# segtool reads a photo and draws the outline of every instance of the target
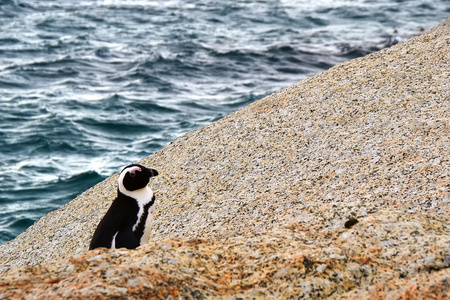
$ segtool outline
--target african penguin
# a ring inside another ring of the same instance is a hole
[[[95,231],[88,250],[90,250],[101,247],[112,248],[110,249],[121,248],[134,249],[148,240],[150,234],[151,220],[150,211],[155,200],[155,197],[152,190],[147,186],[151,177],[159,175],[157,171],[138,164],[133,164],[124,168],[119,175],[118,184],[118,194],[103,218],[98,225]]]

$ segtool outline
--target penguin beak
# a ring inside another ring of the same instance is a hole
[[[156,169],[145,168],[145,172],[150,176],[148,177],[153,177],[158,175],[159,174],[158,171],[154,170]]]

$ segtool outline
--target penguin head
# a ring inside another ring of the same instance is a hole
[[[121,172],[119,176],[119,189],[122,193],[126,194],[127,191],[131,192],[139,190],[146,187],[150,180],[150,178],[158,175],[157,171],[153,169],[147,168],[141,165],[137,164],[133,164],[124,168]]]

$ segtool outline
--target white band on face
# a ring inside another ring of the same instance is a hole
[[[142,169],[141,168],[136,166],[133,166],[125,169],[120,173],[118,181],[119,185],[119,189],[122,193],[126,194],[126,191],[128,191],[123,185],[123,181],[126,174],[130,172],[131,174],[135,174],[137,170],[138,171]]]

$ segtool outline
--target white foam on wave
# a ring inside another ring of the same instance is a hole
[[[132,7],[136,6],[155,7],[166,7],[164,8],[173,7],[178,7],[182,6],[182,7],[186,8],[187,5],[196,7],[194,6],[196,5],[184,3],[186,2],[184,1],[152,1],[132,0],[101,0],[103,1],[98,1],[98,4],[102,6],[128,6]]]

